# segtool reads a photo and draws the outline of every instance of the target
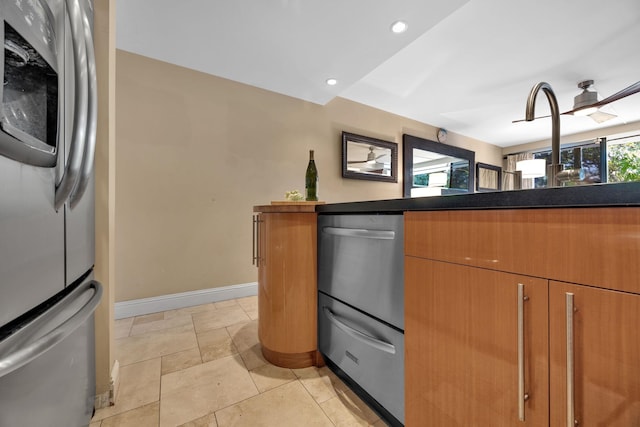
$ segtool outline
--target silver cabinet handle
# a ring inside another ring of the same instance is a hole
[[[519,421],[525,421],[524,379],[524,303],[524,284],[518,284],[518,299],[517,303],[518,311],[518,335],[517,339],[518,355],[518,393]]]
[[[91,316],[99,303],[102,295],[102,285],[98,282],[92,280],[81,285],[60,301],[53,307],[49,311],[45,316],[49,317],[60,312],[86,292],[93,292],[92,297],[76,312],[54,329],[43,336],[25,346],[19,346],[17,350],[8,352],[8,354],[0,354],[0,378],[18,369],[41,355],[56,345],[68,336],[74,331]],[[45,326],[36,320],[32,324],[15,333],[28,335],[35,333],[31,329]]]
[[[254,265],[258,266],[257,261],[257,239],[256,241],[257,233],[257,224],[258,224],[256,215],[254,215],[252,219],[252,236],[253,234],[252,243],[252,265]]]
[[[391,240],[395,239],[395,232],[388,230],[378,230],[358,229],[352,228],[330,227],[323,227],[323,232],[330,235],[349,237],[366,238],[370,239]]]
[[[68,160],[63,176],[55,192],[54,206],[57,211],[66,201],[76,185],[81,169],[84,153],[84,146],[86,138],[87,122],[88,87],[87,80],[87,60],[84,31],[81,27],[83,22],[82,12],[77,0],[65,0],[70,20],[73,50],[75,79],[74,115],[73,128]],[[59,155],[64,156],[63,151]]]
[[[566,371],[567,411],[567,427],[574,427],[575,419],[575,407],[574,384],[574,331],[573,326],[574,304],[574,294],[566,292]]]
[[[340,320],[327,306],[323,306],[323,311],[331,323],[351,336],[367,344],[372,347],[391,354],[395,354],[396,350],[394,345],[378,339],[371,336],[351,327]]]
[[[260,246],[260,223],[264,221],[260,219],[260,215],[254,215],[253,218],[253,252],[252,250],[253,259],[252,264],[259,268],[261,259]]]
[[[95,63],[95,54],[91,26],[86,11],[81,11],[86,52],[86,64],[88,76],[88,95],[87,112],[86,141],[84,144],[84,153],[80,170],[80,175],[75,186],[70,195],[70,207],[73,209],[81,199],[89,182],[93,168],[95,152],[97,125],[97,83]]]
[[[524,302],[529,299],[524,294],[524,284],[519,283],[518,286],[517,307],[518,317],[517,321],[518,325],[517,350],[518,354],[518,399],[519,421],[525,421],[525,401],[528,400],[529,396],[525,391],[525,367],[524,344]]]

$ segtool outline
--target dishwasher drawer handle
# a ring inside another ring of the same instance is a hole
[[[349,326],[340,320],[327,306],[323,306],[323,311],[332,324],[351,336],[364,342],[372,347],[391,354],[395,354],[396,350],[394,345],[373,337]]]
[[[323,227],[323,232],[330,235],[361,238],[384,240],[393,240],[395,237],[395,231],[385,230],[376,230],[360,229],[352,228],[330,227]]]
[[[49,310],[59,312],[86,292],[90,291],[94,292],[93,296],[75,313],[57,327],[32,343],[27,346],[0,358],[0,378],[20,368],[38,357],[52,348],[68,336],[80,326],[93,313],[100,301],[102,294],[102,285],[98,282],[93,280],[80,286]]]

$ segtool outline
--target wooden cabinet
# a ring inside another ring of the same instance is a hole
[[[594,209],[551,209],[496,211],[411,212],[405,213],[405,271],[406,425],[490,426],[640,426],[640,277],[637,273],[640,247],[640,208],[598,208]],[[521,418],[520,376],[524,378],[522,390],[528,396],[524,403],[524,422]],[[518,290],[520,283],[523,289],[522,316],[518,315]]]
[[[260,212],[254,220],[255,224],[254,259],[258,267],[258,330],[263,356],[274,365],[290,368],[301,368],[317,364],[317,263],[316,259],[317,233],[317,215],[315,211],[315,204],[291,204],[293,205],[255,206],[253,212]]]
[[[542,279],[522,276],[418,258],[407,257],[405,263],[405,362],[407,374],[405,378],[406,426],[480,426],[505,427],[546,425],[548,418],[548,353],[547,302],[548,282]],[[524,290],[520,314],[522,321],[520,325],[518,306],[519,284]],[[518,423],[521,401],[524,422]],[[522,348],[518,348],[519,334],[523,342]]]
[[[575,425],[617,427],[640,426],[640,295],[626,293],[558,282],[550,282],[550,375],[551,427],[568,426],[569,412],[573,407]],[[567,295],[573,298],[573,309],[567,306]],[[574,403],[567,405],[567,397],[572,395]],[[567,324],[568,312],[572,314],[572,321]]]

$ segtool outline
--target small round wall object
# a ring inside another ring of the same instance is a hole
[[[437,134],[437,138],[438,142],[442,143],[446,142],[447,138],[447,131],[443,128],[439,128]]]

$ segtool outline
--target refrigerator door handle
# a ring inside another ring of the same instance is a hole
[[[65,0],[71,26],[74,63],[75,86],[73,130],[67,165],[62,178],[56,189],[54,205],[56,212],[65,203],[78,181],[84,155],[84,146],[86,137],[87,125],[88,95],[87,58],[84,33],[82,28],[83,22],[82,17],[83,13],[77,0]],[[64,153],[58,154],[64,157]]]
[[[86,51],[86,64],[88,76],[88,101],[86,139],[84,150],[84,154],[80,171],[80,176],[75,187],[71,193],[70,198],[70,206],[72,210],[81,199],[83,194],[90,179],[94,162],[96,140],[97,118],[97,85],[94,44],[92,34],[91,26],[86,12],[82,10],[82,22],[84,29],[84,35]]]
[[[30,343],[12,351],[5,355],[0,354],[0,378],[18,369],[30,362],[49,350],[68,336],[74,331],[91,316],[99,303],[102,295],[102,286],[99,282],[92,280],[82,284],[75,289],[67,296],[51,308],[48,315],[52,316],[60,312],[87,292],[93,292],[92,297],[78,310],[67,319],[54,329]],[[32,333],[30,326],[38,327],[40,322],[35,321],[33,325],[28,326],[15,334],[28,334]]]

